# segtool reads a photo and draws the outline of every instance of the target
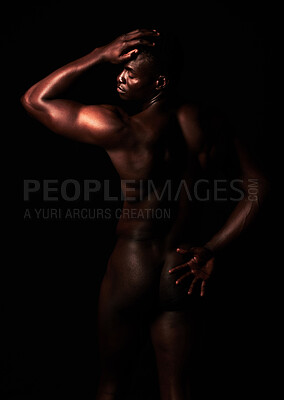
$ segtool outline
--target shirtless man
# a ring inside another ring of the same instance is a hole
[[[181,400],[190,399],[189,371],[194,332],[194,299],[204,295],[208,281],[214,268],[215,254],[225,247],[241,234],[257,214],[264,192],[260,173],[250,160],[239,142],[235,143],[242,174],[244,196],[238,203],[222,228],[207,243],[197,243],[194,236],[193,203],[183,189],[178,200],[169,199],[163,190],[167,181],[171,181],[176,188],[183,178],[188,184],[198,177],[206,167],[212,151],[199,124],[198,109],[188,104],[175,105],[168,96],[172,78],[170,69],[162,58],[157,60],[158,49],[162,41],[162,35],[155,30],[139,29],[121,36],[109,44],[95,49],[87,55],[60,68],[31,87],[22,98],[22,104],[29,113],[52,131],[70,138],[103,147],[107,152],[120,177],[125,200],[123,210],[141,210],[140,218],[130,218],[131,213],[122,213],[117,225],[117,239],[102,283],[99,304],[99,343],[101,355],[101,376],[96,400],[109,400],[119,398],[120,386],[135,345],[139,323],[148,323],[157,362],[161,400]],[[87,71],[102,63],[121,64],[122,68],[117,80],[117,91],[121,99],[132,106],[131,111],[128,107],[105,105],[85,105],[59,97],[75,80]],[[258,201],[252,201],[248,199],[247,183],[249,178],[259,179]],[[171,209],[171,218],[160,219],[149,216],[146,210]],[[150,180],[155,190],[142,191]],[[134,184],[130,185],[128,180],[133,180]]]

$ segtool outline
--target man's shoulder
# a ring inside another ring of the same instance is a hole
[[[125,128],[129,123],[129,115],[120,107],[116,105],[102,104],[101,107],[107,111],[105,112],[107,112],[112,115],[113,118],[117,120],[117,124],[118,123]]]
[[[93,121],[95,125],[99,124],[106,130],[114,130],[118,131],[122,129],[126,126],[126,118],[124,114],[120,108],[114,105],[104,104],[100,104],[98,105],[85,105],[81,107],[80,112],[80,118],[88,120]]]
[[[198,116],[199,110],[199,106],[196,104],[188,102],[181,102],[177,104],[176,104],[175,108],[176,114],[178,118],[188,118],[186,119],[192,118],[196,119]]]
[[[92,143],[99,145],[105,148],[110,148],[117,147],[120,143],[122,138],[127,131],[126,126],[127,126],[122,117],[122,116],[117,107],[109,105],[82,105],[79,110],[76,121],[80,131],[85,131],[91,138]]]

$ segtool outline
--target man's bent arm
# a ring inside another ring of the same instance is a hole
[[[115,108],[99,106],[88,106],[69,100],[60,99],[61,93],[66,89],[82,74],[94,66],[102,62],[108,62],[118,64],[130,60],[133,54],[138,52],[137,46],[140,44],[152,45],[152,37],[158,34],[152,30],[137,30],[119,37],[109,44],[96,49],[87,55],[60,68],[43,79],[31,87],[22,98],[22,104],[29,113],[54,132],[82,141],[97,144],[105,147],[116,145],[119,141],[119,131],[125,127]]]
[[[244,194],[242,199],[239,202],[223,226],[204,246],[205,247],[215,253],[224,248],[240,236],[243,231],[251,224],[257,215],[268,191],[268,182],[266,178],[260,170],[254,163],[248,153],[246,147],[241,144],[240,140],[235,139],[235,148],[239,161],[241,170],[242,186]],[[192,152],[196,153],[201,167],[206,170],[207,166],[206,146],[206,142],[198,121],[198,111],[188,105],[184,105],[181,109],[179,115],[179,121],[187,143]],[[252,181],[258,184],[258,194],[250,197],[249,190],[249,186]]]
[[[267,179],[255,165],[251,161],[245,148],[242,147],[239,141],[236,141],[236,148],[239,155],[240,164],[242,172],[242,184],[244,195],[235,208],[224,225],[205,245],[205,247],[215,253],[224,248],[240,236],[252,223],[259,212],[259,210],[265,200],[269,187]],[[252,181],[257,187],[257,194],[250,195],[249,190],[249,186]]]
[[[69,87],[80,76],[86,71],[105,60],[103,49],[99,48],[94,50],[87,55],[60,68],[49,75],[31,87],[24,95],[21,100],[24,107],[30,114],[54,132],[80,141],[102,145],[108,140],[108,136],[121,129],[122,125],[116,114],[110,110],[100,106],[87,106],[71,100],[60,99],[61,93]]]
[[[48,101],[55,99],[65,90],[82,74],[94,66],[104,61],[103,52],[99,47],[90,53],[58,69],[34,85],[27,91],[23,97],[23,103],[30,105],[38,110],[45,110],[48,106]]]

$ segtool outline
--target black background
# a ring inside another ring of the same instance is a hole
[[[257,2],[224,1],[174,2],[128,2],[113,3],[57,1],[34,5],[26,1],[2,14],[3,29],[3,117],[6,122],[3,134],[8,140],[2,151],[3,171],[7,204],[3,206],[2,218],[7,224],[5,249],[9,252],[3,267],[9,278],[4,281],[4,367],[2,377],[2,388],[6,397],[36,395],[38,399],[48,395],[59,394],[64,397],[74,394],[81,397],[94,398],[97,381],[96,309],[99,287],[114,240],[115,220],[23,219],[25,208],[104,208],[118,205],[104,203],[102,196],[96,197],[95,204],[86,203],[82,198],[70,204],[64,201],[45,203],[40,192],[28,202],[23,202],[23,179],[55,179],[61,182],[65,180],[110,179],[117,183],[117,176],[104,152],[99,148],[70,141],[55,135],[27,115],[20,103],[20,98],[30,86],[57,68],[112,40],[120,34],[140,27],[167,28],[176,32],[185,50],[185,64],[180,85],[180,91],[200,102],[213,105],[226,113],[240,135],[248,137],[251,147],[271,180],[275,169],[275,160],[273,156],[274,132],[268,130],[268,116],[274,101],[269,92],[268,73],[272,58],[271,41],[271,30],[276,12],[271,2],[269,8]],[[225,254],[223,262],[226,271],[217,284],[218,289],[209,304],[203,347],[203,360],[200,384],[205,397],[230,399],[236,396],[256,398],[256,394],[267,380],[270,347],[267,343],[267,334],[275,325],[267,297],[273,283],[265,269],[271,264],[270,250],[276,234],[271,221],[275,216],[275,205],[270,198],[259,220],[246,235]],[[92,102],[93,92],[100,102],[115,101],[115,70],[107,66],[98,70],[99,77],[91,75],[79,81],[72,94],[82,101]],[[152,357],[149,347],[136,369],[131,399],[150,399],[155,370],[151,365]]]

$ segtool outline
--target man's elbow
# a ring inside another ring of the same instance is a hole
[[[29,103],[28,98],[26,94],[25,92],[25,94],[21,96],[20,101],[23,107],[26,108],[28,104]]]
[[[21,96],[20,101],[23,107],[28,111],[30,111],[33,107],[34,109],[34,107],[31,100],[30,95],[30,91],[28,90],[25,94]]]
[[[25,109],[29,111],[36,110],[41,110],[42,102],[42,96],[40,92],[38,92],[37,88],[37,84],[35,84],[27,90],[25,94],[20,98],[21,103]]]
[[[260,207],[264,203],[269,195],[270,191],[271,190],[269,181],[267,177],[263,175],[259,175],[252,178],[247,178],[246,183],[243,188],[245,194],[245,198],[249,200],[256,200],[256,202]]]

